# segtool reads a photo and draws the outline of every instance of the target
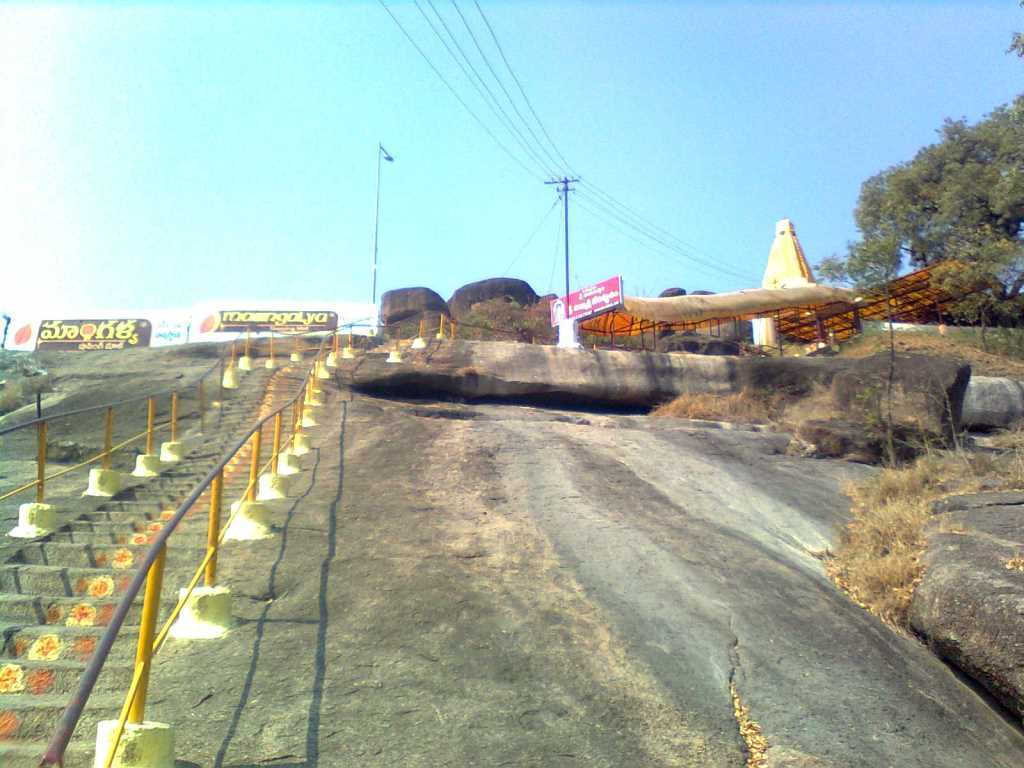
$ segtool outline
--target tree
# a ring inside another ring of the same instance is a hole
[[[1019,57],[1024,58],[1024,33],[1014,33],[1011,44],[1007,51],[1009,53],[1014,53]],[[1021,0],[1020,5],[1024,9],[1024,0]]]
[[[845,257],[835,257],[833,266],[845,269],[850,275],[889,270],[891,257],[899,270],[904,264],[914,267],[946,265],[934,271],[937,282],[955,297],[964,297],[952,307],[964,319],[982,324],[1016,322],[1024,302],[1024,95],[997,109],[973,126],[962,120],[947,120],[939,131],[940,141],[920,150],[912,160],[890,168],[864,181],[854,216],[862,238],[850,247]],[[878,264],[871,264],[880,252],[886,254]]]

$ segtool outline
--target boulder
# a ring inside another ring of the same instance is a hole
[[[385,325],[390,325],[423,313],[428,313],[449,315],[447,304],[439,294],[426,287],[413,287],[387,291],[381,295],[381,322]]]
[[[506,342],[476,342],[461,340],[433,344],[428,353],[410,355],[404,365],[386,365],[382,355],[364,357],[349,373],[352,386],[358,390],[388,394],[453,396],[469,400],[492,399],[558,405],[647,409],[683,394],[720,394],[747,391],[791,398],[800,398],[844,375],[852,381],[865,380],[880,366],[873,358],[771,358],[596,350],[564,350],[552,346]],[[899,369],[907,377],[899,382],[910,394],[921,401],[950,397],[953,410],[958,414],[962,404],[952,383],[961,372],[956,366],[935,382],[927,376],[918,383],[907,372],[915,367],[908,362]],[[836,417],[852,418],[837,400]],[[923,358],[917,366],[936,371]],[[919,383],[928,388],[921,393],[912,388]]]
[[[1024,382],[1009,378],[976,376],[972,376],[967,388],[963,407],[962,422],[965,427],[986,429],[1009,427],[1024,418]]]
[[[1024,588],[1024,494],[988,492],[945,499],[932,510],[937,513],[926,528],[926,549],[923,557],[924,575],[911,600],[910,624],[938,655],[979,683],[1019,719],[1024,717]]]
[[[918,354],[899,353],[896,357],[894,375],[894,420],[904,423],[916,423],[920,430],[948,436],[961,429],[963,405],[971,370],[968,364],[948,359]],[[881,415],[884,411],[889,369],[889,353],[881,353],[858,361],[852,368],[837,373],[832,381],[832,391],[835,404],[842,410],[854,410]]]
[[[684,296],[687,295],[686,290],[678,287],[673,287],[663,290],[658,296],[658,298],[664,298]]]
[[[507,278],[492,278],[471,283],[461,287],[454,292],[447,305],[451,316],[458,318],[468,313],[474,304],[497,298],[501,298],[512,301],[524,307],[532,306],[538,302],[539,297],[528,283],[519,279]]]

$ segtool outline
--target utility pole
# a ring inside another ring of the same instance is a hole
[[[560,180],[556,179],[544,183],[550,185],[560,185],[561,194],[563,202],[564,227],[565,269],[565,292],[564,297],[565,313],[558,322],[558,347],[576,349],[580,347],[578,337],[578,328],[576,322],[569,317],[569,309],[568,298],[570,291],[569,227],[568,208],[568,194],[571,189],[569,185],[579,180],[564,177]]]
[[[378,143],[377,168],[376,202],[375,211],[374,246],[373,256],[372,275],[372,285],[371,304],[376,304],[377,269],[378,261],[378,244],[379,222],[380,196],[381,174],[381,160],[383,159],[389,162],[393,162],[394,158]]]
[[[555,180],[544,182],[548,185],[561,185],[561,190],[563,202],[564,218],[564,240],[565,262],[565,296],[568,297],[570,289],[569,235],[568,202],[568,192],[571,191],[569,184],[578,182],[578,179],[571,179],[564,177],[560,180]]]

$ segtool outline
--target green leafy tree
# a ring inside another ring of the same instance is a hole
[[[846,255],[826,261],[824,275],[831,276],[830,267],[855,276],[877,271],[888,272],[893,265],[916,267],[946,265],[935,272],[937,282],[955,297],[962,297],[952,308],[961,318],[984,325],[1017,322],[1024,302],[1024,101],[1023,95],[972,125],[963,120],[947,120],[939,132],[940,141],[919,151],[913,159],[888,169],[864,182],[854,215],[862,239],[851,245]],[[882,262],[873,262],[882,253]]]
[[[1011,44],[1007,52],[1010,53],[1014,53],[1019,57],[1024,58],[1024,33],[1014,33]],[[1019,5],[1024,9],[1024,0],[1022,0]]]

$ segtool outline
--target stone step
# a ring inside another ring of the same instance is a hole
[[[9,742],[46,741],[52,734],[55,725],[68,703],[67,698],[59,695],[25,696],[14,694],[0,694],[0,736]],[[92,695],[76,729],[80,734],[94,733],[99,720],[118,718],[123,701],[123,695],[109,693]]]
[[[119,570],[130,568],[148,551],[149,544],[134,544],[120,545],[88,542],[76,543],[43,542],[25,545],[19,551],[13,562],[31,565],[43,565],[69,567],[102,568],[112,568]],[[178,533],[183,533],[186,529],[181,527],[172,538],[169,548],[176,554],[190,550],[189,554],[202,557],[203,549],[183,545],[177,538]]]
[[[62,597],[0,593],[0,621],[18,624],[22,626],[43,625],[81,625],[106,626],[113,614],[119,601],[116,597],[108,598]],[[126,618],[127,624],[138,624],[141,611],[142,597],[136,597]]]
[[[0,740],[0,765],[4,768],[38,768],[41,756],[45,751],[47,744],[43,741],[6,741]],[[65,753],[63,768],[94,768],[94,745],[90,740],[95,740],[95,733],[77,737],[79,741],[72,742]]]
[[[87,663],[76,660],[35,661],[26,659],[0,662],[0,695],[19,695],[27,697],[51,695],[69,696],[76,691]],[[93,688],[94,695],[109,693],[125,695],[132,679],[133,664],[124,662],[107,662]]]
[[[21,626],[0,622],[0,631],[3,635],[2,655],[8,660],[21,659],[41,661],[64,659],[85,662],[90,659],[105,628],[97,626],[71,627],[56,625],[43,625]],[[134,660],[138,626],[123,625],[119,633],[118,641],[113,644],[108,660],[129,663]]]
[[[106,597],[123,593],[131,579],[134,571],[116,570],[109,568],[67,568],[59,566],[32,565],[15,563],[0,564],[0,592],[22,594]]]

